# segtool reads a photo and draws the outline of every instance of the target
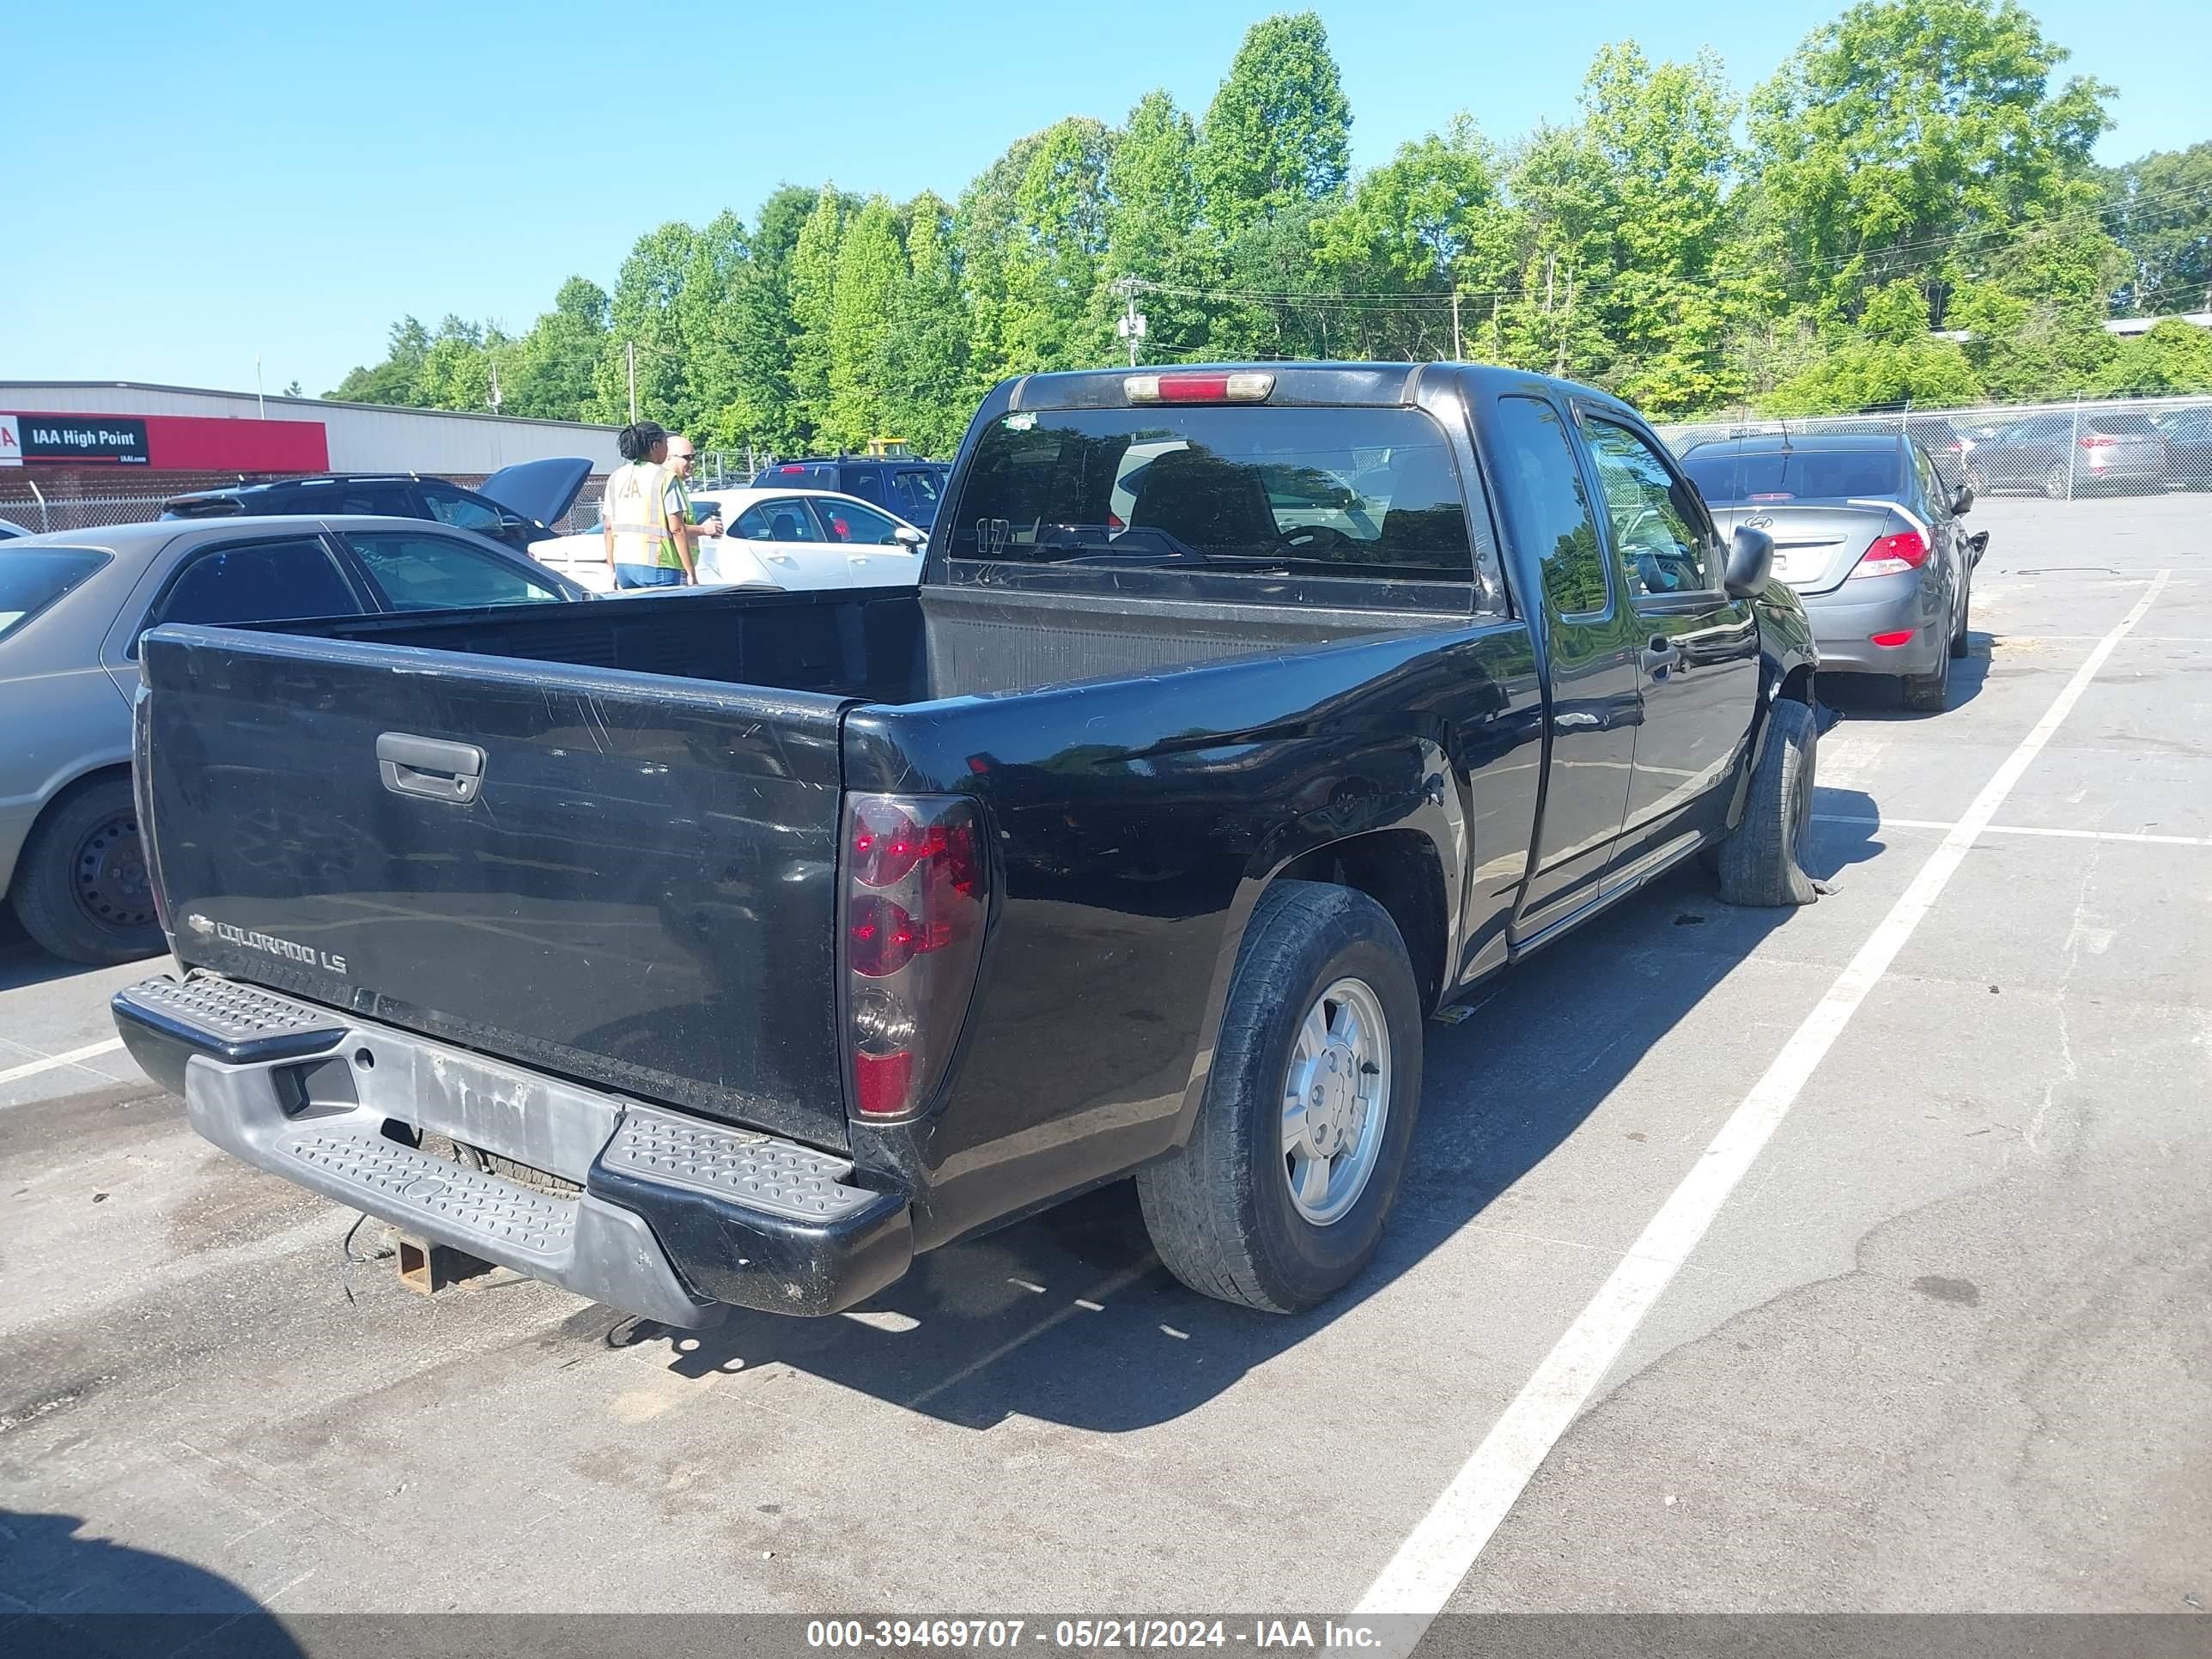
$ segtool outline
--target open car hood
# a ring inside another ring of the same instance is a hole
[[[520,463],[501,469],[477,487],[477,492],[504,509],[542,526],[550,527],[568,512],[592,471],[592,462],[584,458],[555,458]]]

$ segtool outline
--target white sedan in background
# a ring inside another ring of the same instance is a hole
[[[695,521],[703,522],[719,514],[725,526],[722,537],[702,538],[696,546],[702,586],[752,586],[800,591],[917,584],[927,532],[854,496],[826,491],[744,488],[698,490],[691,495]],[[532,544],[530,556],[595,592],[608,592],[613,585],[600,531],[596,525],[583,532]]]

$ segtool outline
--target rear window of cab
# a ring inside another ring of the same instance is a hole
[[[0,641],[8,639],[109,562],[110,555],[100,550],[68,547],[11,547],[0,543]]]

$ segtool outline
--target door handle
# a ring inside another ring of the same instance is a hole
[[[1680,663],[1681,652],[1663,635],[1655,635],[1650,639],[1640,657],[1641,665],[1644,671],[1655,678],[1664,678],[1668,671]]]
[[[395,793],[458,804],[471,803],[480,791],[486,757],[484,750],[473,745],[388,732],[377,738],[375,749],[385,787]]]

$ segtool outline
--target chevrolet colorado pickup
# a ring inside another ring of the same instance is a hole
[[[710,1324],[729,1306],[823,1315],[866,1299],[931,1249],[1132,1174],[1161,1260],[1194,1289],[1269,1310],[1303,1310],[1346,1285],[1370,1258],[1410,1156],[1428,1014],[1683,860],[1703,853],[1738,902],[1802,903],[1815,740],[1811,635],[1757,529],[1723,544],[1697,492],[1637,414],[1600,392],[1492,367],[1276,365],[1022,377],[990,393],[960,448],[918,588],[645,598],[615,605],[152,630],[144,639],[135,735],[140,812],[175,969],[115,998],[123,1038],[214,1143],[398,1230],[678,1328]]]

